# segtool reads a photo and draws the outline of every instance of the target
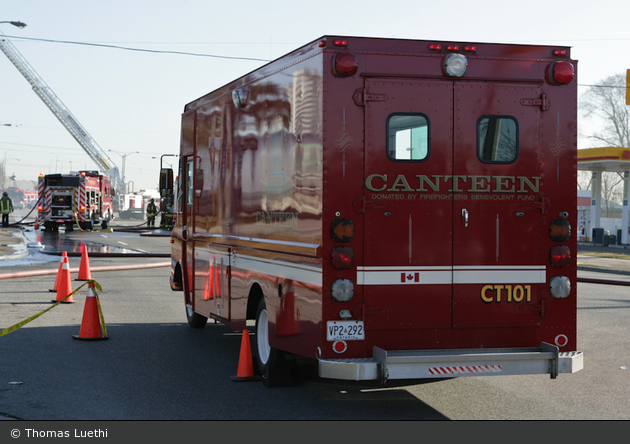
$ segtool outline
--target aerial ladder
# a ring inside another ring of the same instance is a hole
[[[0,49],[8,58],[29,83],[33,90],[96,164],[100,171],[110,176],[114,188],[120,198],[126,191],[118,168],[106,153],[94,140],[69,110],[8,39],[5,34],[0,31]]]

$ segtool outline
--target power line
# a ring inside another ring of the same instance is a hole
[[[46,42],[51,43],[57,43],[78,45],[100,47],[106,48],[140,52],[144,52],[160,54],[171,54],[203,57],[218,58],[223,59],[244,60],[264,62],[268,62],[271,60],[265,59],[242,57],[226,56],[198,53],[192,53],[179,51],[155,50],[140,48],[133,48],[115,45],[81,42],[56,40],[48,39],[32,38],[17,36],[5,36],[13,39],[17,39]]]

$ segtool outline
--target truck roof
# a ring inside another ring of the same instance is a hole
[[[231,93],[232,90],[257,81],[274,74],[302,60],[324,52],[338,52],[344,49],[356,54],[377,55],[442,57],[449,52],[462,52],[470,59],[509,59],[513,61],[530,61],[557,60],[560,53],[563,60],[570,59],[571,48],[566,46],[519,44],[475,42],[432,40],[422,40],[387,38],[371,37],[356,37],[325,35],[306,44],[222,86],[187,104],[185,110],[197,107],[201,99],[209,99]],[[386,75],[386,73],[373,71],[375,75]]]

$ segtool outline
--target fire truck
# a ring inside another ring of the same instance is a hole
[[[255,322],[252,354],[259,372],[269,378],[304,356],[316,362],[320,378],[378,381],[473,376],[522,375],[573,373],[583,369],[583,353],[576,349],[576,242],[577,64],[567,47],[324,36],[185,105],[182,116],[179,172],[176,186],[177,218],[172,233],[171,289],[182,292],[189,325],[200,328],[211,318],[245,334],[248,319]]]
[[[113,217],[113,190],[110,177],[100,174],[96,171],[81,171],[76,173],[39,175],[38,190],[39,197],[37,225],[47,231],[58,231],[59,226],[65,226],[65,231],[72,231],[76,225],[81,230],[91,230],[100,223],[103,228],[107,228],[108,223]]]

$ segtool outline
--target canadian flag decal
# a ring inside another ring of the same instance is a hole
[[[411,274],[413,273],[403,273],[405,272],[401,273],[401,282],[404,283],[415,282],[419,282],[419,274],[418,272]]]

